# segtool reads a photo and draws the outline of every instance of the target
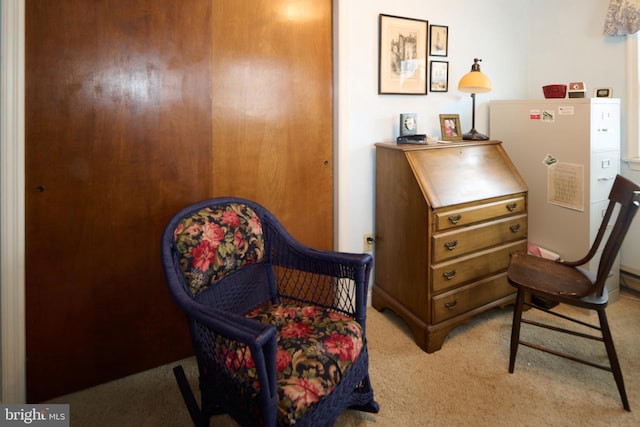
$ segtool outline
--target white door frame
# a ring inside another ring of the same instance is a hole
[[[25,0],[1,0],[0,15],[1,19],[0,30],[0,56],[1,60],[0,77],[1,81],[0,116],[1,131],[0,138],[0,292],[0,324],[1,392],[0,403],[24,403],[26,399],[25,270],[25,131],[24,93],[25,83]]]

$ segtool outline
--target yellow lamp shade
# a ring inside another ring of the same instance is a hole
[[[476,58],[471,68],[471,71],[464,75],[460,80],[458,85],[458,89],[463,92],[472,93],[485,93],[491,91],[492,87],[490,79],[480,71],[479,59]]]

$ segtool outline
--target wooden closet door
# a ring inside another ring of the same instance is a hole
[[[185,357],[191,352],[186,322],[168,294],[160,261],[159,237],[170,216],[185,205],[211,196],[211,0],[141,0],[111,1],[63,0],[50,1],[26,0],[26,266],[27,385],[29,402],[37,402]]]
[[[333,181],[332,0],[223,0],[216,1],[213,13],[213,158],[213,186],[215,195],[234,195],[256,200],[272,211],[295,237],[316,248],[333,249]]]

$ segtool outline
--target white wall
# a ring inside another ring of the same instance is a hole
[[[529,67],[528,90],[530,98],[540,96],[540,87],[547,84],[575,81],[585,81],[588,94],[592,94],[593,89],[600,87],[612,87],[614,97],[621,99],[621,148],[622,158],[627,156],[628,138],[627,125],[628,121],[627,108],[628,97],[627,82],[627,37],[604,37],[602,33],[609,1],[601,0],[530,0],[529,43]],[[640,217],[633,224],[621,250],[621,265],[640,271]],[[622,174],[640,183],[640,172],[632,171],[622,162]],[[571,15],[575,19],[568,19]]]
[[[598,87],[612,87],[615,98],[620,98],[621,110],[621,126],[622,158],[627,156],[628,139],[627,124],[628,120],[627,109],[628,98],[627,81],[627,46],[628,42],[626,37],[606,37],[602,35],[606,13],[609,2],[604,0],[530,0],[529,31],[529,76],[528,81],[529,97],[540,97],[540,86],[553,83],[564,83],[572,81],[584,81],[589,95]],[[623,268],[630,267],[640,272],[640,217],[632,226],[620,252],[620,262]],[[640,183],[640,172],[630,170],[622,161],[622,174]]]
[[[340,157],[339,224],[339,249],[349,251],[362,251],[362,234],[374,230],[375,142],[393,142],[398,135],[399,113],[414,112],[418,114],[419,133],[440,135],[438,115],[443,113],[460,114],[462,128],[466,133],[471,127],[471,98],[457,90],[457,84],[462,75],[469,71],[474,57],[482,58],[481,70],[492,79],[493,92],[477,95],[476,128],[481,133],[488,133],[488,104],[491,98],[526,97],[527,44],[528,36],[527,18],[529,0],[448,0],[408,0],[392,2],[381,0],[351,0],[337,2],[339,21],[338,62],[339,153]],[[449,57],[432,59],[449,61],[449,91],[445,93],[430,93],[426,96],[392,95],[378,95],[378,17],[380,13],[427,20],[432,24],[449,26]]]
[[[460,114],[463,131],[471,128],[471,101],[468,95],[457,91],[457,82],[469,69],[474,57],[482,58],[481,70],[492,79],[493,92],[477,95],[476,129],[488,135],[488,103],[492,99],[542,98],[542,85],[584,80],[589,94],[595,87],[612,87],[615,97],[621,98],[622,112],[622,154],[626,155],[627,139],[626,122],[626,38],[604,37],[602,31],[609,1],[603,0],[449,0],[405,0],[393,2],[382,0],[338,0],[338,96],[339,120],[338,139],[340,160],[339,207],[339,249],[349,251],[362,251],[362,234],[374,230],[375,153],[374,142],[393,142],[398,134],[398,114],[406,112],[417,112],[420,133],[440,135],[438,113]],[[430,24],[449,26],[449,57],[440,59],[449,61],[449,93],[430,93],[426,96],[377,95],[378,35],[378,17],[380,13],[428,20]],[[640,270],[640,219],[634,225],[622,249],[621,262]],[[623,174],[640,182],[640,173],[623,168]]]
[[[614,96],[621,99],[621,106],[626,106],[626,37],[611,37],[603,35],[604,22],[609,2],[602,0],[530,0],[528,56],[529,60],[528,93],[529,97],[542,97],[541,87],[547,84],[562,83],[573,81],[584,81],[587,89],[587,94],[591,96],[595,87],[612,87]],[[626,153],[626,109],[623,108],[622,151]],[[574,14],[575,19],[567,19]]]

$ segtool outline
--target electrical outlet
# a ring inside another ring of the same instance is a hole
[[[374,247],[374,243],[375,241],[372,233],[365,233],[363,236],[363,251],[368,252],[373,251]]]

